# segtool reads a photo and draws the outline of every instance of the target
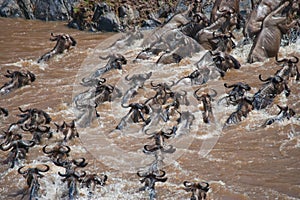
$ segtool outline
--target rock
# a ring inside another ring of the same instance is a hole
[[[80,0],[0,0],[0,16],[5,17],[20,17],[28,19],[52,20],[66,20],[70,19],[70,15],[72,8],[76,2]]]
[[[17,4],[15,0],[1,0],[0,3],[1,7],[0,8],[0,16],[3,17],[24,17],[23,13],[20,8],[18,4]]]
[[[75,0],[40,0],[36,2],[35,7],[34,14],[36,18],[37,19],[49,21],[63,20],[67,20],[70,19],[70,15],[72,7],[72,5],[77,1]]]
[[[117,32],[121,30],[120,21],[118,17],[111,9],[106,3],[99,3],[97,6],[92,19],[93,23],[98,31],[111,32]]]

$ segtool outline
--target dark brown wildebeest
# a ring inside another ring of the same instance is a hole
[[[38,61],[38,63],[42,62],[43,61],[47,61],[52,57],[57,54],[62,54],[65,50],[69,50],[71,46],[75,46],[77,43],[75,39],[71,36],[67,34],[62,34],[54,35],[52,32],[51,35],[50,40],[53,41],[58,41],[53,49],[42,56],[41,57]]]

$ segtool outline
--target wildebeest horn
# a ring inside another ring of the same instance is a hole
[[[205,191],[206,193],[209,189],[209,183],[205,182],[201,182],[201,183],[198,183],[197,185],[199,188],[200,189]],[[203,186],[200,184],[203,183],[206,185],[204,186]]]
[[[156,85],[154,85],[152,81],[150,82],[151,86],[156,88],[160,86],[162,85],[160,83]]]
[[[283,107],[279,105],[276,106],[280,109],[280,111],[284,110],[284,107]]]
[[[238,85],[236,84],[229,85],[226,83],[224,83],[224,85],[226,88],[230,88],[235,87]]]
[[[193,92],[195,93],[193,94],[196,99],[199,99],[201,97],[197,95],[197,92],[202,88],[199,88]]]
[[[23,141],[20,141],[24,146],[29,147],[33,147],[35,145],[35,141],[31,140],[30,139],[29,143],[26,142],[22,140]]]
[[[30,109],[24,110],[21,109],[23,108],[19,107],[18,108],[22,113],[26,113],[26,112],[30,111]]]
[[[42,149],[42,151],[46,154],[50,154],[54,152],[55,151],[51,150],[47,152],[46,149],[46,147],[49,145],[45,145]]]
[[[287,62],[287,59],[285,58],[281,60],[278,60],[278,56],[276,54],[275,58],[276,62],[280,63],[283,62]]]
[[[132,76],[131,78],[128,78],[129,74],[127,76],[126,74],[125,80],[127,81],[131,81],[132,80]]]
[[[263,75],[259,74],[259,80],[263,82],[267,82],[271,80],[273,78],[271,77],[270,77],[264,80],[263,81],[262,76]]]
[[[61,153],[65,153],[66,154],[70,152],[71,150],[72,149],[68,146],[60,146],[59,151]],[[66,148],[66,150],[65,151],[62,149]]]
[[[188,181],[184,181],[183,184],[184,186],[189,188],[195,185],[193,184],[195,183],[192,183]]]
[[[3,151],[7,151],[13,147],[13,143],[11,143],[7,146],[6,147],[2,146],[5,144],[3,143],[0,145],[0,149]]]
[[[81,161],[76,161],[78,160],[73,159],[73,162],[76,166],[81,167],[85,167],[88,163],[85,162],[85,158],[81,158],[80,157]]]
[[[18,173],[23,175],[27,173],[29,171],[27,169],[24,171],[21,170],[26,166],[23,166],[18,169]]]
[[[63,177],[69,177],[71,175],[67,173],[63,174],[60,172],[58,172],[59,175]]]
[[[214,89],[209,89],[214,93],[208,94],[210,97],[216,97],[217,95],[217,91]]]
[[[159,170],[157,175],[156,173],[154,174],[158,177],[162,177],[167,173],[163,170]],[[160,172],[161,172],[161,173],[160,174]]]
[[[290,61],[291,63],[295,63],[295,64],[299,62],[299,58],[295,56],[292,56],[297,60],[293,61],[292,60],[291,58]]]
[[[40,172],[46,172],[51,168],[48,166],[49,165],[43,164],[46,168],[47,169],[42,169],[37,167],[36,169]]]

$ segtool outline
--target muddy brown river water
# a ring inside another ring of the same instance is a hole
[[[215,122],[204,125],[198,102],[190,95],[190,106],[182,107],[182,111],[190,111],[195,115],[195,120],[190,130],[178,138],[170,139],[168,142],[176,147],[174,154],[163,154],[164,161],[161,166],[166,173],[167,181],[156,185],[157,199],[166,200],[189,199],[190,194],[184,190],[183,181],[207,181],[210,185],[208,199],[240,200],[247,199],[300,199],[300,105],[299,96],[300,92],[299,81],[289,80],[288,84],[292,94],[287,98],[282,94],[277,96],[273,104],[263,110],[251,112],[249,116],[240,123],[223,129],[223,125],[226,119],[235,109],[217,104],[217,100],[213,102],[213,111],[215,115]],[[132,62],[141,49],[138,42],[131,46],[123,46],[109,47],[123,35],[85,32],[67,28],[64,22],[47,22],[0,18],[0,86],[8,80],[3,76],[8,70],[28,70],[36,74],[36,82],[0,97],[0,106],[8,109],[10,116],[0,119],[0,128],[1,132],[7,129],[11,123],[16,122],[20,113],[19,108],[37,108],[46,111],[52,119],[50,126],[55,131],[54,122],[61,124],[64,120],[69,122],[77,117],[73,102],[74,96],[87,89],[79,84],[80,80],[106,64],[106,60],[98,59],[100,55],[104,56],[110,53],[121,53],[129,60],[122,70],[113,70],[103,75],[109,84],[113,84],[122,89],[126,89],[125,76],[153,71],[151,79],[145,82],[145,89],[139,89],[139,93],[132,101],[143,101],[150,96],[151,90],[150,81],[158,82],[170,82],[190,73],[196,68],[192,64],[200,58],[201,52],[190,58],[183,59],[179,64],[155,65],[155,59],[146,61]],[[138,191],[142,186],[136,172],[153,161],[154,157],[143,153],[143,146],[152,142],[142,133],[140,125],[133,125],[122,131],[113,130],[128,110],[120,106],[120,98],[111,102],[107,102],[97,107],[100,117],[92,121],[90,125],[84,128],[78,128],[80,138],[67,142],[71,149],[71,158],[86,157],[88,164],[84,170],[95,173],[104,173],[109,177],[105,187],[97,187],[93,197],[88,197],[86,188],[79,188],[79,199],[149,199],[148,191]],[[64,172],[63,168],[55,166],[42,151],[43,145],[58,142],[62,136],[54,134],[51,140],[44,140],[42,145],[37,145],[30,149],[26,159],[11,170],[8,165],[0,164],[0,199],[21,199],[21,195],[17,197],[9,196],[25,187],[26,181],[16,170],[21,166],[36,166],[44,163],[49,165],[50,169],[40,181],[40,199],[66,199],[67,186],[57,172]],[[248,83],[252,88],[248,95],[254,94],[261,85],[257,74],[267,77],[274,74],[279,68],[273,59],[269,59],[262,63],[248,64],[245,61],[250,45],[233,50],[232,54],[241,62],[242,66],[239,70],[229,70],[224,77],[211,81],[201,86],[191,86],[187,83],[182,83],[181,88],[191,91],[201,87],[205,90],[213,87],[218,93],[217,99],[228,91],[222,84],[226,83],[230,84],[240,81]],[[64,54],[56,56],[48,62],[39,64],[36,62],[41,55],[50,50],[56,44],[48,40],[51,33],[68,33],[77,40],[77,45]],[[278,110],[276,105],[287,105],[296,111],[296,117],[273,124],[265,128],[260,127],[265,120],[277,114]],[[280,57],[293,55],[300,56],[300,40],[298,43],[280,48]],[[0,159],[4,160],[9,153],[1,150]]]

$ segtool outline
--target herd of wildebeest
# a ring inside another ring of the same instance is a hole
[[[97,185],[104,186],[108,177],[103,174],[88,173],[77,170],[88,166],[85,158],[70,159],[69,155],[71,148],[67,145],[69,141],[79,136],[75,125],[87,127],[93,119],[102,115],[97,112],[97,108],[106,102],[111,102],[119,98],[123,109],[128,109],[128,113],[121,119],[115,129],[121,131],[129,127],[131,123],[139,124],[144,132],[155,144],[144,145],[143,152],[147,155],[154,155],[155,159],[151,166],[137,172],[143,187],[138,190],[148,191],[150,199],[156,199],[155,183],[166,181],[165,172],[162,168],[163,158],[162,154],[174,153],[176,149],[172,145],[168,145],[166,141],[171,138],[177,137],[189,129],[195,119],[193,113],[189,111],[179,111],[182,105],[189,106],[188,92],[172,89],[181,84],[200,87],[193,92],[193,96],[202,106],[203,123],[214,123],[214,115],[212,102],[218,93],[213,89],[208,92],[200,92],[201,86],[212,79],[216,79],[226,76],[227,70],[238,70],[241,66],[240,62],[231,54],[232,49],[248,44],[252,45],[247,59],[247,63],[262,62],[269,58],[275,58],[275,65],[280,68],[275,74],[268,76],[259,74],[258,78],[262,82],[260,88],[252,96],[246,93],[252,89],[246,82],[239,82],[229,85],[225,82],[224,87],[231,90],[218,99],[217,103],[236,107],[235,111],[229,115],[223,127],[239,123],[253,110],[261,110],[269,107],[277,96],[283,93],[288,98],[291,92],[288,85],[300,80],[300,76],[297,66],[299,58],[293,55],[278,59],[280,45],[288,45],[296,41],[300,34],[300,16],[299,0],[269,0],[253,1],[246,13],[239,10],[240,0],[220,0],[212,1],[212,8],[209,19],[207,13],[203,12],[203,4],[201,0],[195,0],[186,12],[174,14],[165,24],[155,30],[146,39],[141,30],[136,30],[128,34],[114,43],[111,48],[117,51],[118,47],[131,46],[138,40],[142,40],[142,50],[131,63],[138,63],[158,57],[156,64],[163,65],[178,63],[182,60],[202,51],[206,52],[202,58],[195,64],[195,70],[190,74],[170,83],[163,82],[155,83],[151,80],[152,72],[130,75],[126,75],[125,80],[129,86],[127,91],[122,91],[115,85],[107,84],[108,79],[101,76],[111,70],[121,70],[129,63],[123,54],[113,52],[106,57],[99,57],[103,60],[108,60],[106,65],[98,69],[87,77],[83,77],[81,85],[88,90],[74,96],[74,107],[78,112],[77,119],[69,123],[63,121],[61,125],[54,123],[57,128],[55,137],[64,137],[51,147],[47,145],[42,146],[45,140],[53,138],[55,130],[51,129],[50,124],[52,119],[45,111],[34,108],[24,110],[19,107],[20,113],[16,122],[11,124],[1,136],[0,150],[8,151],[7,158],[0,162],[12,168],[19,167],[17,171],[25,177],[27,187],[14,195],[22,195],[22,198],[37,199],[41,196],[39,192],[39,181],[50,168],[46,163],[32,168],[32,163],[27,166],[19,166],[25,160],[31,146],[41,146],[43,153],[48,155],[54,164],[65,169],[65,173],[58,172],[64,182],[68,182],[68,199],[76,199],[78,195],[78,187],[88,187],[91,199]],[[5,77],[11,79],[0,88],[0,95],[6,95],[23,86],[32,84],[37,77],[29,71],[8,71]],[[38,63],[46,62],[56,54],[61,54],[77,44],[76,40],[68,34],[51,35],[51,41],[57,42],[53,49],[38,59]],[[209,186],[208,182],[197,182],[183,181],[185,190],[192,193],[191,199],[206,199]],[[263,128],[276,122],[294,117],[296,112],[287,106],[277,105],[280,111],[277,116],[266,120],[260,127]],[[146,81],[150,82],[150,87],[154,95],[149,97],[143,102],[129,102],[139,94],[139,89],[144,87]],[[157,130],[157,125],[160,121],[167,122],[171,120],[175,121],[168,130]],[[237,44],[235,36],[236,31],[242,29],[243,36]],[[6,108],[0,106],[0,116],[5,117],[10,114]]]

